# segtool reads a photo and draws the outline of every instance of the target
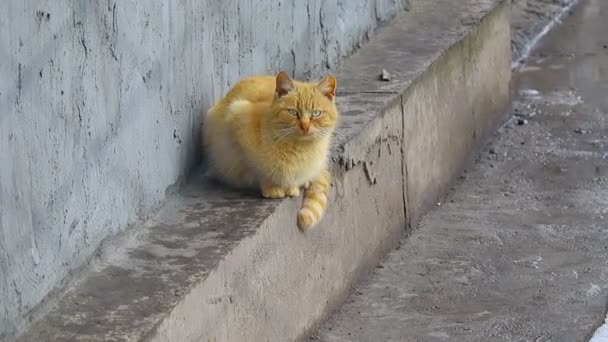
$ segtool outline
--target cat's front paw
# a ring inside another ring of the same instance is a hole
[[[285,189],[284,190],[286,196],[293,197],[297,197],[300,195],[300,191],[299,187],[295,186],[293,186]]]
[[[263,186],[261,189],[262,196],[266,198],[273,198],[271,199],[284,198],[286,195],[284,189],[279,187],[267,186]]]

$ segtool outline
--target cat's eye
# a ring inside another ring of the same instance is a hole
[[[319,110],[314,110],[313,112],[312,110],[311,116],[315,118],[321,116],[321,113],[323,113]]]
[[[288,109],[288,113],[293,116],[297,116],[296,117],[299,115],[299,111],[295,109]]]

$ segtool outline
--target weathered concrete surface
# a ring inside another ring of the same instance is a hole
[[[551,24],[562,16],[564,11],[568,11],[578,0],[512,0],[512,48],[513,60],[519,62],[523,58],[525,58],[531,47],[535,42],[538,36],[543,34],[546,30],[552,26]]]
[[[469,0],[455,4],[450,0],[433,0],[420,4],[378,33],[375,38],[345,63],[338,73],[340,87],[339,104],[343,119],[333,165],[335,178],[330,209],[319,227],[303,236],[294,225],[299,200],[272,201],[259,199],[255,194],[231,193],[201,178],[196,179],[149,222],[118,243],[102,250],[88,274],[65,294],[44,319],[38,322],[22,337],[22,341],[76,340],[99,341],[286,341],[302,338],[345,298],[352,283],[376,263],[380,255],[397,243],[405,230],[407,210],[419,211],[437,194],[464,163],[464,151],[480,140],[498,120],[508,104],[510,72],[509,1]],[[422,172],[410,171],[405,162],[447,168],[444,173],[429,173],[441,186],[430,184]],[[392,82],[381,82],[377,78],[383,67],[393,75]]]
[[[415,231],[379,265],[373,276],[356,289],[348,301],[313,337],[323,341],[586,341],[605,317],[608,276],[608,237],[606,233],[608,209],[608,56],[607,30],[608,2],[601,0],[582,0],[573,15],[549,35],[515,78],[516,100],[513,110],[514,115],[485,149],[473,169],[465,173],[455,190],[441,206],[424,217]]]
[[[481,25],[479,12],[483,12],[492,1],[469,1],[457,3],[435,1],[423,3],[416,3],[408,15],[417,19],[394,28],[394,34],[384,39],[373,40],[359,53],[351,57],[350,62],[341,69],[342,93],[349,94],[360,92],[373,93],[379,98],[402,92],[404,84],[408,86],[401,99],[404,115],[403,130],[404,174],[406,178],[404,193],[408,202],[408,220],[413,221],[437,199],[461,170],[467,156],[484,135],[493,130],[498,115],[502,114],[507,104],[511,73],[505,65],[510,62],[510,49],[503,42],[510,39],[510,14],[496,9]],[[393,82],[373,82],[384,67],[391,73]],[[346,163],[356,160],[346,148]],[[346,117],[345,122],[347,127],[352,120],[360,120],[356,117]],[[382,60],[369,64],[377,59],[378,51],[382,51]],[[466,34],[467,38],[456,44],[452,43]],[[486,70],[492,70],[492,77],[487,77]],[[408,67],[394,67],[404,64]]]
[[[144,219],[165,200],[167,192],[198,159],[200,113],[242,75],[285,69],[300,77],[317,76],[328,68],[333,68],[365,40],[379,22],[392,17],[409,5],[407,0],[209,1],[78,1],[68,0],[36,1],[0,0],[0,154],[5,162],[0,169],[0,336],[21,330],[29,312],[53,289],[89,258],[103,240]]]

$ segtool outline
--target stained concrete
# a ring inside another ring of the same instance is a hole
[[[552,25],[557,19],[558,22],[565,11],[570,11],[571,7],[579,0],[512,0],[512,48],[513,60],[518,63],[525,59],[530,50],[531,45],[533,45],[539,36],[549,28],[550,29]]]
[[[143,221],[161,205],[187,172],[198,160],[200,114],[241,76],[284,69],[300,77],[318,76],[328,69],[335,69],[342,59],[367,40],[379,22],[389,19],[409,6],[408,0],[300,1],[123,1],[75,1],[71,0],[31,1],[0,0],[0,153],[5,163],[0,167],[0,337],[21,330],[36,307],[52,289],[62,285],[78,267],[90,259],[102,240],[114,236]]]
[[[606,316],[608,237],[606,233],[608,210],[608,45],[606,38],[608,2],[600,0],[582,0],[570,16],[544,39],[525,65],[514,75],[514,94],[513,115],[484,149],[473,168],[463,174],[459,183],[449,197],[436,204],[436,209],[423,218],[412,234],[378,266],[373,275],[354,290],[347,303],[312,336],[312,340],[329,341],[586,341]]]
[[[463,155],[481,141],[501,117],[508,103],[511,59],[509,26],[510,12],[509,1],[489,0],[469,0],[456,4],[450,0],[433,0],[418,4],[381,31],[337,72],[339,82],[338,107],[343,115],[332,163],[334,178],[328,214],[315,230],[303,235],[295,226],[296,213],[300,203],[298,199],[262,200],[259,195],[233,192],[212,183],[200,173],[155,216],[123,239],[102,249],[86,274],[52,306],[48,314],[21,337],[20,341],[242,341],[246,340],[283,341],[303,338],[343,300],[354,281],[371,269],[385,251],[395,246],[405,231],[410,211],[420,214],[464,165]],[[432,179],[416,169],[416,162],[425,167],[442,166],[446,171],[431,174]],[[377,78],[383,68],[393,75],[391,82],[382,82]]]

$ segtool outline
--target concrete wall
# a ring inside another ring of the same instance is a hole
[[[333,69],[341,59],[364,41],[375,25],[408,6],[408,0],[310,0],[306,1],[236,0],[115,1],[42,0],[37,2],[6,0],[0,2],[0,197],[0,339],[22,329],[28,315],[54,287],[60,286],[70,273],[90,257],[103,239],[111,237],[144,218],[163,202],[167,192],[198,159],[198,136],[200,113],[242,75],[286,69],[299,77],[317,76],[328,68]]]

